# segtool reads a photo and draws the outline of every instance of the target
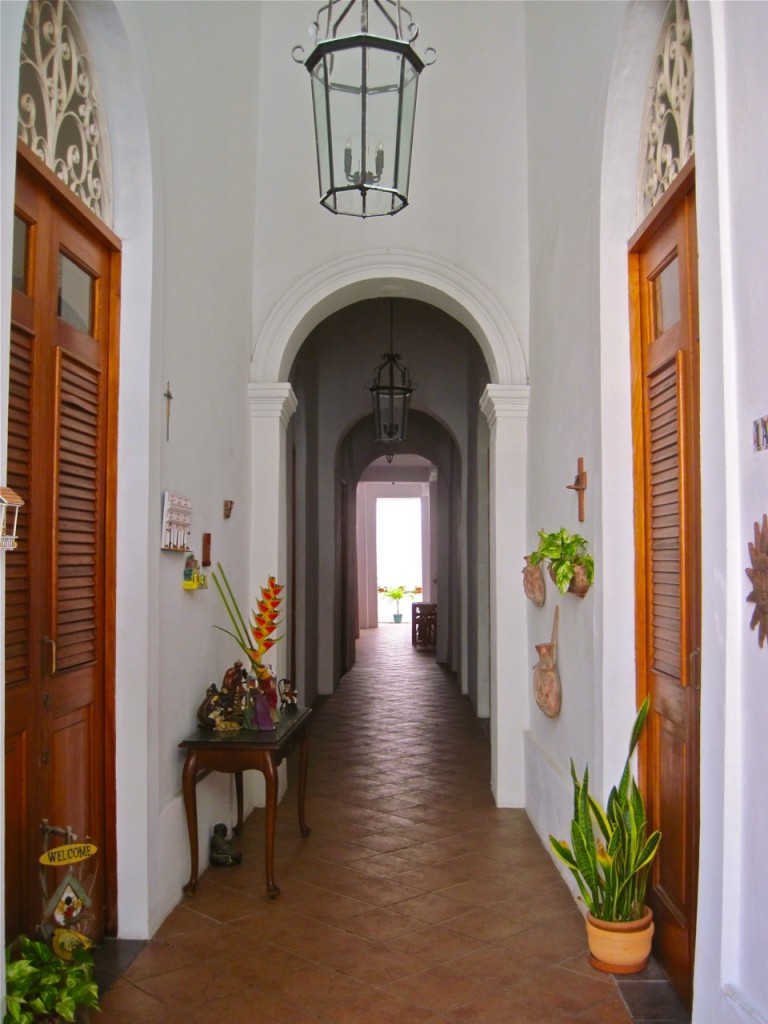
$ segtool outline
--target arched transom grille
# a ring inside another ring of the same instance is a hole
[[[649,81],[649,95],[644,122],[644,152],[640,193],[641,218],[647,215],[694,153],[693,112],[693,56],[691,28],[687,0],[671,0],[659,39]]]
[[[96,81],[80,28],[70,4],[63,0],[31,0],[27,7],[21,44],[18,135],[53,172],[105,223],[111,224],[111,173],[108,147]]]

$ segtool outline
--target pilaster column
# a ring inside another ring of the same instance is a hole
[[[529,390],[527,385],[492,385],[487,386],[479,405],[490,426],[489,512],[490,516],[491,720],[492,770],[492,791],[498,807],[521,807],[525,806],[524,735],[529,723],[529,667],[526,602],[520,577],[526,546],[527,463],[527,425]]]
[[[249,593],[258,594],[270,575],[274,575],[280,583],[286,583],[288,564],[287,535],[286,428],[297,406],[297,400],[290,383],[248,383],[248,389],[251,419],[251,515]],[[274,649],[278,678],[286,673],[286,644],[279,644]]]

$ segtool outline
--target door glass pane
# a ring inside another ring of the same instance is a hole
[[[64,254],[59,253],[58,285],[58,316],[80,331],[92,334],[93,278]]]
[[[680,296],[678,260],[676,256],[662,271],[654,281],[653,287],[655,306],[655,329],[654,336],[658,337],[680,321]]]
[[[15,215],[14,221],[12,265],[13,288],[27,293],[27,257],[29,228],[25,221]]]

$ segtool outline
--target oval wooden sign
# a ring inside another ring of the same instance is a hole
[[[58,846],[48,850],[39,857],[39,862],[46,866],[62,866],[82,861],[94,855],[97,851],[96,845],[85,842]]]

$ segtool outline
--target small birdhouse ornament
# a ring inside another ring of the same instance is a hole
[[[2,519],[0,526],[0,550],[12,550],[16,548],[17,542],[18,510],[25,504],[22,498],[9,488],[0,488],[0,512]]]

